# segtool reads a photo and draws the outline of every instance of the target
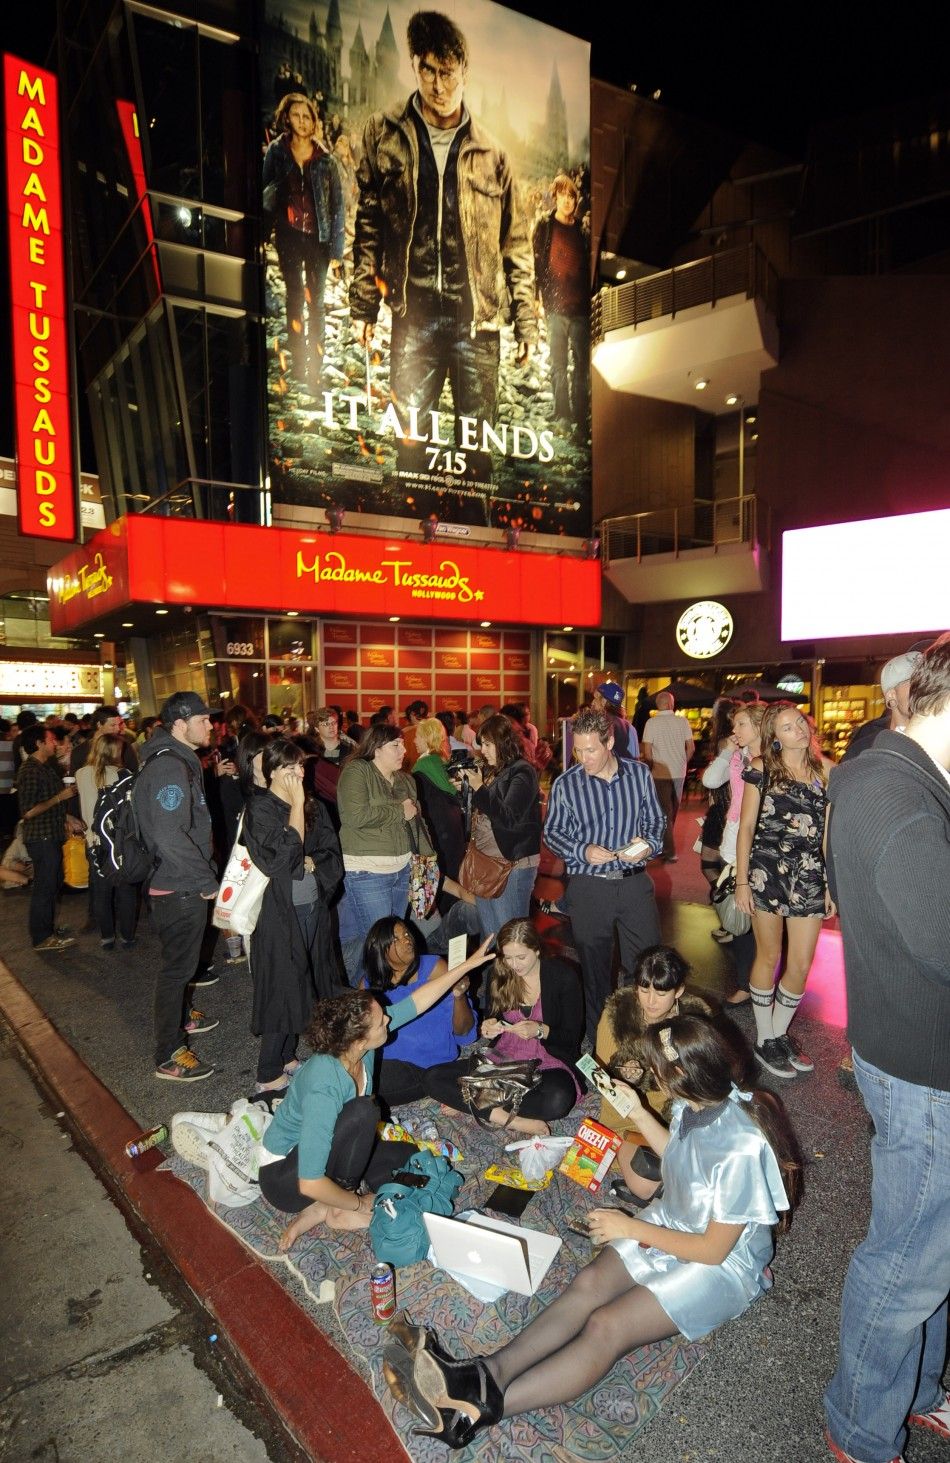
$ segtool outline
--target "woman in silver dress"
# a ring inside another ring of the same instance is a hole
[[[635,1218],[617,1209],[595,1209],[588,1220],[592,1241],[606,1246],[562,1294],[512,1341],[491,1356],[465,1360],[451,1359],[431,1333],[401,1317],[391,1323],[383,1370],[390,1389],[423,1423],[423,1429],[451,1447],[465,1447],[480,1429],[508,1417],[574,1400],[603,1378],[617,1360],[639,1347],[680,1334],[694,1340],[740,1314],[772,1285],[773,1226],[785,1227],[801,1188],[801,1158],[779,1102],[771,1093],[740,1091],[732,1082],[733,1049],[707,1020],[684,1016],[644,1036],[643,1059],[674,1100],[669,1131],[641,1103],[635,1113],[637,1123],[661,1159],[663,1191]]]

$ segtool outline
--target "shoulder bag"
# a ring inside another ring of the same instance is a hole
[[[410,857],[410,870],[409,903],[413,913],[418,919],[424,919],[431,913],[437,897],[440,880],[440,872],[437,856],[432,852],[425,853],[420,851],[418,835],[415,826],[416,818],[408,824],[409,839],[413,847]]]
[[[752,925],[752,917],[737,909],[735,902],[736,878],[736,864],[728,864],[723,869],[711,893],[711,898],[723,929],[734,936],[741,936],[749,932]],[[759,804],[750,849],[750,859],[761,818],[763,805],[767,789],[767,775],[763,769]]]
[[[477,820],[484,815],[473,813],[472,830],[460,868],[457,881],[463,890],[475,896],[490,900],[499,896],[504,891],[514,864],[502,857],[495,858],[483,852],[477,847],[474,834]]]
[[[496,1107],[504,1108],[510,1117],[517,1114],[524,1099],[541,1081],[540,1060],[535,1058],[518,1061],[494,1062],[485,1055],[486,1048],[483,1042],[479,1042],[470,1059],[470,1070],[458,1077],[460,1093],[471,1115],[481,1127],[491,1129],[495,1127],[481,1114]]]
[[[212,919],[213,925],[229,934],[250,936],[256,927],[259,917],[265,891],[271,878],[256,867],[242,841],[244,815],[242,811],[239,821],[235,841],[215,901]]]

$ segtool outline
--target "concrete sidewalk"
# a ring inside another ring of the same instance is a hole
[[[236,1387],[230,1368],[211,1340],[202,1316],[166,1282],[167,1262],[142,1250],[104,1189],[70,1142],[70,1135],[14,1055],[10,1038],[0,1041],[0,1147],[5,1177],[0,1226],[0,1266],[4,1275],[4,1301],[0,1323],[0,1458],[46,1462],[119,1458],[125,1463],[180,1463],[183,1451],[229,1463],[260,1463],[286,1455],[286,1443],[252,1401]],[[254,1434],[263,1426],[267,1442]]]

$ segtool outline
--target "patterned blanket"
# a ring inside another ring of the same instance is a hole
[[[279,1256],[276,1242],[287,1220],[262,1199],[242,1209],[209,1208],[255,1252],[276,1267],[276,1272],[367,1381],[380,1400],[409,1456],[418,1463],[443,1463],[448,1454],[438,1441],[409,1436],[414,1419],[392,1400],[380,1374],[385,1333],[373,1323],[368,1281],[374,1260],[366,1232],[329,1234],[318,1228],[299,1239],[289,1257]],[[598,1462],[623,1457],[635,1436],[663,1405],[670,1392],[704,1354],[704,1345],[679,1339],[643,1348],[616,1364],[597,1386],[574,1403],[515,1418],[481,1435],[458,1457],[465,1463],[531,1458],[536,1463]],[[585,1191],[558,1174],[530,1203],[523,1223],[562,1236],[563,1243],[537,1294],[531,1298],[509,1293],[494,1303],[482,1304],[444,1272],[426,1262],[401,1269],[396,1274],[397,1304],[417,1322],[433,1326],[448,1349],[458,1356],[494,1352],[562,1291],[591,1255],[587,1241],[565,1228],[565,1216],[590,1204]],[[435,1119],[441,1136],[452,1140],[464,1155],[457,1167],[466,1175],[456,1209],[480,1208],[494,1184],[481,1178],[490,1163],[508,1163],[503,1136],[481,1130],[467,1117],[442,1111],[432,1102],[423,1102],[400,1109],[398,1117]],[[174,1155],[166,1165],[205,1199],[206,1175]],[[573,1134],[583,1114],[596,1115],[600,1100],[590,1097],[553,1129]]]

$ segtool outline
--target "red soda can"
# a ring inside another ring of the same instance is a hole
[[[396,1308],[394,1275],[390,1265],[382,1263],[374,1266],[370,1278],[371,1300],[374,1320],[378,1325],[385,1326],[394,1318]]]
[[[135,1139],[125,1145],[125,1152],[129,1158],[135,1158],[168,1139],[168,1129],[164,1124],[152,1128],[141,1134]]]

